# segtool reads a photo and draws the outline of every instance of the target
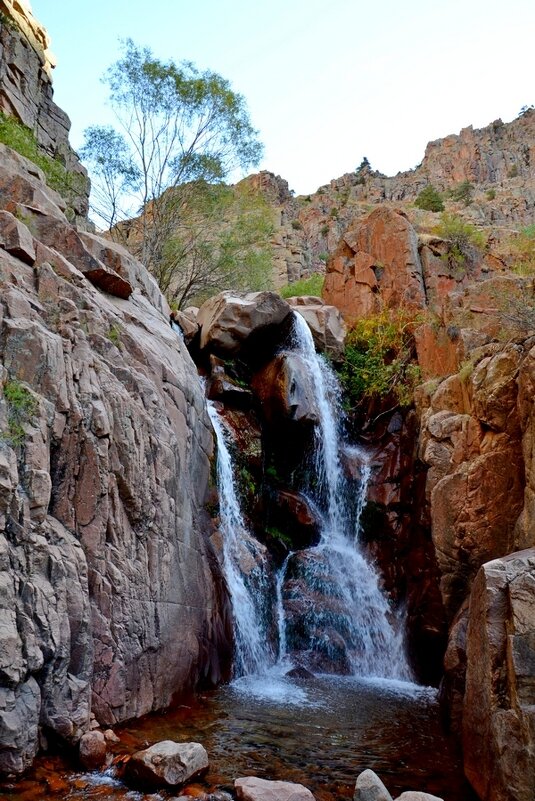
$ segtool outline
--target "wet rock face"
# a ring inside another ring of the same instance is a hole
[[[91,710],[102,725],[132,718],[169,704],[174,694],[201,681],[219,681],[225,669],[217,656],[229,637],[226,598],[200,513],[208,488],[212,436],[196,371],[180,337],[170,328],[168,307],[142,266],[109,243],[94,237],[85,240],[67,223],[53,193],[40,183],[33,165],[3,149],[3,161],[9,165],[12,186],[29,187],[40,202],[40,211],[16,202],[25,211],[16,232],[26,244],[25,253],[0,249],[0,428],[0,616],[0,771],[18,772],[27,767],[36,751],[39,727],[74,744],[88,728]],[[95,263],[117,279],[102,285],[84,270]],[[127,300],[120,289],[126,282],[130,288]]]
[[[474,583],[470,600],[467,635],[467,661],[463,724],[463,744],[466,775],[483,801],[532,801],[535,782],[535,549],[528,549],[488,563],[481,568]]]

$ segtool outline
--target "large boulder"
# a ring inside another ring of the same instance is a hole
[[[194,742],[178,742],[166,740],[133,754],[127,765],[128,777],[144,785],[157,787],[162,786],[178,787],[183,785],[191,779],[204,773],[208,769],[209,764],[207,752],[201,744]]]
[[[270,781],[255,777],[247,777],[236,779],[234,784],[238,801],[314,801],[314,797],[310,790],[300,784],[282,781]]]
[[[343,357],[346,327],[339,309],[334,306],[326,304],[321,298],[310,296],[302,296],[288,299],[289,305],[296,309],[298,313],[302,315],[311,330],[316,348],[320,353],[325,353],[336,362]]]
[[[282,421],[289,421],[302,424],[313,424],[319,422],[319,417],[312,380],[305,361],[301,355],[295,352],[288,351],[279,354],[253,376],[252,387],[261,404],[263,414],[269,424],[276,424]]]
[[[291,307],[276,293],[267,291],[241,294],[226,290],[206,301],[200,309],[197,316],[197,322],[201,328],[200,347],[226,357],[235,355],[247,341],[254,337],[256,340],[269,338],[291,313]]]
[[[535,784],[535,549],[528,549],[485,564],[480,570],[473,584],[470,602],[467,635],[466,686],[463,709],[463,744],[465,773],[482,801],[532,801]]]

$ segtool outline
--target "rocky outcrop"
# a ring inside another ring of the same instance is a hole
[[[529,549],[484,564],[474,582],[470,600],[466,649],[467,662],[463,722],[463,743],[466,774],[482,801],[532,801],[535,782],[535,550]]]
[[[347,230],[329,264],[323,292],[324,301],[337,307],[348,322],[353,322],[360,317],[368,316],[383,307],[413,310],[423,308],[425,304],[425,291],[421,264],[418,252],[418,239],[412,226],[403,214],[387,207],[375,209],[362,223],[359,219]]]
[[[52,72],[55,62],[50,50],[49,36],[43,26],[34,18],[29,5],[25,0],[0,0],[0,111],[14,117],[33,132],[44,153],[59,160],[65,167],[67,171],[79,177],[76,183],[76,191],[69,194],[69,203],[79,223],[86,220],[88,209],[89,186],[86,171],[68,142],[70,119],[53,101]]]
[[[101,724],[111,724],[169,705],[173,695],[201,681],[218,681],[225,670],[217,655],[228,643],[225,595],[204,527],[202,508],[208,488],[212,435],[196,370],[180,337],[170,328],[168,307],[142,266],[105,240],[83,238],[65,219],[56,195],[40,183],[34,165],[3,149],[3,166],[8,160],[12,185],[25,186],[39,200],[39,207],[2,193],[2,206],[10,204],[18,222],[3,212],[2,225],[26,245],[13,249],[13,237],[0,252],[1,397],[0,402],[0,594],[2,610],[0,633],[0,771],[17,773],[28,766],[37,749],[40,730],[74,744],[89,727],[90,710]],[[95,280],[95,267],[114,280]]]
[[[432,523],[432,535],[441,574],[440,586],[445,606],[451,619],[468,593],[476,573],[483,563],[535,543],[531,527],[517,522],[520,514],[525,521],[524,498],[531,491],[525,487],[523,448],[523,438],[531,439],[529,421],[532,401],[518,396],[519,375],[531,375],[535,353],[519,345],[501,346],[497,344],[480,350],[478,363],[468,377],[454,375],[444,380],[424,404],[420,442],[420,458],[428,467],[426,490]]]

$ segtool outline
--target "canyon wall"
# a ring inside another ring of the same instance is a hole
[[[0,524],[2,623],[0,630],[0,770],[17,773],[29,765],[41,741],[60,739],[74,745],[89,726],[91,713],[105,725],[168,706],[175,694],[202,682],[215,683],[225,674],[230,638],[225,591],[208,538],[208,527],[202,509],[209,486],[212,435],[197,372],[181,339],[169,326],[169,309],[152,278],[127,252],[94,235],[77,231],[64,217],[64,200],[45,185],[35,165],[0,145],[0,359],[1,363]]]
[[[68,173],[78,179],[74,181],[75,191],[68,191],[68,198],[73,217],[78,224],[87,224],[89,185],[86,171],[68,142],[70,120],[66,113],[53,100],[52,75],[55,61],[50,49],[50,40],[45,28],[34,18],[29,4],[23,0],[0,0],[0,111],[14,118],[31,130],[43,152],[63,165]]]

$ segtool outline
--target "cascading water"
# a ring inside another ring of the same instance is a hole
[[[217,470],[220,505],[220,524],[222,539],[223,569],[229,590],[235,627],[235,650],[234,677],[254,673],[262,673],[274,661],[266,634],[266,604],[270,598],[269,573],[265,548],[250,535],[245,525],[236,488],[231,455],[227,442],[228,432],[213,403],[208,400],[208,412],[215,432],[217,444]]]
[[[365,501],[370,469],[364,461],[357,497],[351,498],[352,489],[345,477],[340,460],[341,447],[338,405],[340,393],[336,378],[324,360],[317,355],[309,328],[302,316],[296,312],[292,345],[306,366],[312,384],[319,422],[315,432],[316,445],[311,486],[307,488],[324,514],[320,541],[317,546],[291,555],[283,568],[287,576],[280,577],[284,632],[280,639],[286,649],[299,654],[299,659],[314,669],[368,676],[403,679],[412,678],[404,654],[403,637],[390,622],[391,613],[387,602],[379,590],[378,577],[359,551],[358,538],[361,514]]]

